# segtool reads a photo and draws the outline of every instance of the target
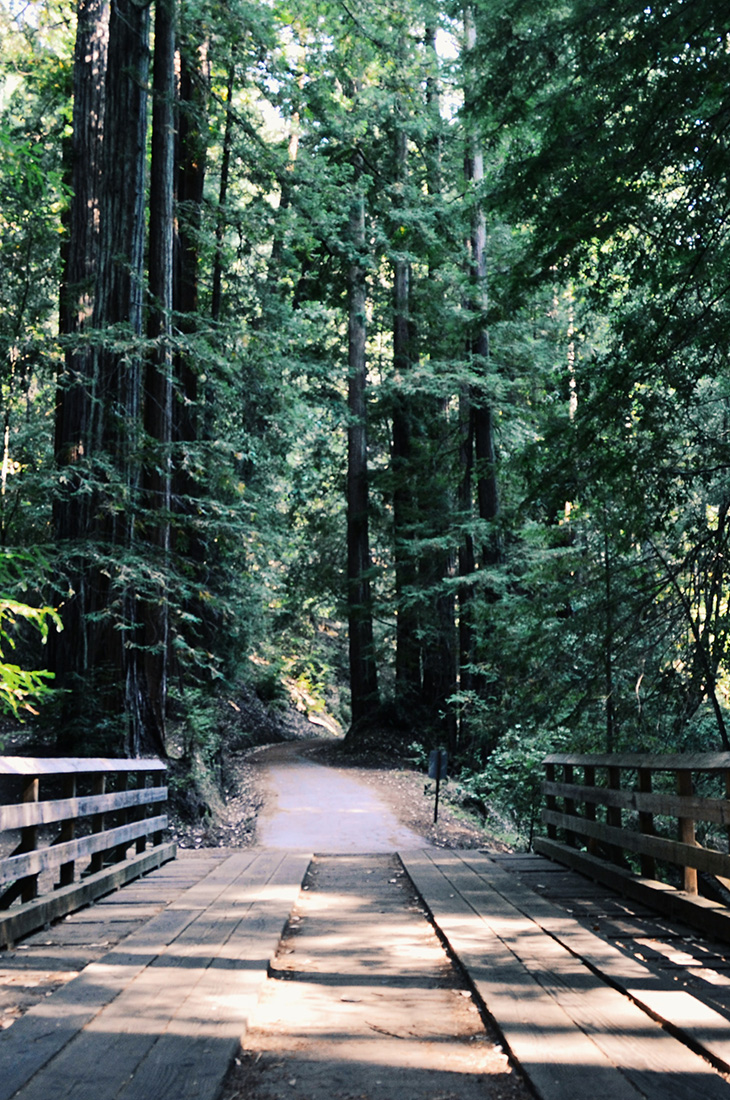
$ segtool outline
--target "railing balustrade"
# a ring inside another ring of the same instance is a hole
[[[163,840],[168,818],[163,811],[167,796],[165,763],[156,759],[41,758],[0,756],[0,947],[12,944],[17,938],[89,902],[174,857],[175,845]]]

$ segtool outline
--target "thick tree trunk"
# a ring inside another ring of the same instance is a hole
[[[429,452],[433,456],[421,498],[420,516],[429,523],[426,533],[436,539],[436,547],[422,557],[420,572],[422,585],[438,588],[438,593],[425,615],[425,639],[422,650],[422,699],[427,710],[433,717],[441,736],[452,754],[457,750],[457,727],[454,709],[448,702],[457,690],[458,651],[456,621],[456,603],[452,589],[443,583],[456,574],[456,555],[442,546],[452,527],[455,507],[453,483],[448,464],[444,464],[444,455],[448,453],[451,428],[448,422],[447,403],[441,398],[426,399],[425,421],[429,429]],[[428,193],[436,200],[442,193],[440,90],[437,77],[439,61],[436,49],[436,27],[428,25],[424,36],[429,58],[429,71],[426,81],[426,107],[429,120],[429,135],[426,147]],[[429,349],[432,361],[447,359],[451,352],[438,323],[429,332]],[[429,281],[438,278],[438,263],[429,267]]]
[[[100,241],[99,268],[94,309],[94,327],[108,335],[96,355],[98,386],[90,433],[95,451],[105,449],[109,482],[97,527],[113,561],[131,552],[135,544],[139,485],[139,438],[141,403],[141,359],[133,343],[142,335],[145,222],[145,165],[147,126],[147,89],[149,65],[149,11],[132,0],[116,0],[111,10],[103,146],[103,172],[100,208]],[[113,610],[114,622],[108,614],[91,658],[97,676],[94,689],[110,715],[125,715],[124,748],[129,755],[138,755],[141,748],[159,748],[146,742],[138,606],[135,583],[117,576],[109,587],[108,569],[99,571],[99,607]]]
[[[225,225],[225,216],[230,174],[230,165],[233,142],[233,95],[235,76],[235,51],[232,47],[229,65],[227,88],[226,114],[219,185],[218,206],[215,235],[215,254],[213,270],[211,308],[211,315],[214,322],[221,319],[222,303],[223,251]]]
[[[371,565],[369,543],[366,389],[367,372],[366,355],[366,281],[364,267],[358,258],[349,264],[348,279],[348,401],[347,560],[349,642],[352,715],[353,725],[365,718],[377,703],[378,691],[376,666],[374,657],[370,578]],[[358,198],[353,201],[349,220],[350,238],[354,249],[362,255],[365,245],[364,200]]]
[[[164,578],[169,563],[171,500],[172,383],[171,317],[173,302],[173,219],[175,95],[175,0],[158,0],[156,5],[149,227],[149,296],[148,336],[154,343],[145,367],[144,386],[144,417],[145,447],[144,488],[145,528],[150,563],[159,581],[148,580],[147,587],[152,590],[141,603],[144,629],[144,720],[147,738],[164,746],[168,667],[169,615]]]
[[[474,437],[478,510],[481,519],[493,523],[499,515],[499,499],[496,475],[494,430],[492,410],[488,398],[477,386],[473,395]],[[490,352],[486,313],[488,306],[486,220],[480,204],[476,204],[472,215],[471,238],[471,258],[472,298],[470,305],[477,317],[476,327],[472,337],[471,350],[478,370],[487,371]],[[474,144],[468,161],[467,174],[469,181],[479,184],[484,178],[483,154]],[[499,559],[498,541],[494,533],[482,547],[483,564],[495,564]]]
[[[89,617],[97,609],[84,547],[90,532],[93,486],[88,484],[93,453],[91,426],[94,395],[94,360],[92,350],[79,342],[68,342],[63,373],[59,380],[55,419],[55,454],[60,476],[53,512],[56,544],[63,556],[61,566],[66,584],[60,608],[64,629],[62,634],[51,633],[49,640],[49,664],[55,675],[57,687],[68,692],[67,721],[58,739],[61,746],[72,747],[77,705],[81,705],[80,684],[87,672],[94,628]],[[109,0],[81,0],[78,10],[73,83],[74,94],[73,127],[67,175],[72,194],[67,220],[67,240],[64,247],[59,330],[66,337],[80,336],[92,318],[99,243],[99,201],[105,81],[108,41]]]
[[[200,326],[199,279],[200,260],[199,251],[206,169],[209,71],[206,44],[187,39],[181,42],[176,161],[177,230],[174,245],[174,308],[177,326],[183,335],[193,337]],[[193,472],[198,466],[194,451],[212,430],[212,412],[207,405],[205,388],[199,378],[199,365],[183,345],[174,357],[173,445],[176,456],[172,488],[172,508],[174,515],[173,549],[176,554],[185,557],[195,581],[194,591],[204,591],[209,587],[212,552],[210,540],[197,523],[200,513],[199,502],[203,488]],[[196,622],[195,635],[187,639],[190,644],[212,648],[212,637],[220,624],[206,603],[192,593],[184,606],[189,622]],[[217,303],[213,320],[219,320],[221,304]]]

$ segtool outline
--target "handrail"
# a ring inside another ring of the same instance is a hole
[[[695,896],[698,892],[697,871],[730,879],[730,863],[726,830],[730,828],[730,753],[658,754],[594,754],[552,753],[543,760],[547,776],[542,786],[547,803],[542,815],[550,841],[557,842],[560,829],[565,846],[574,849],[584,845],[589,855],[621,865],[627,851],[639,856],[642,877],[657,879],[657,859],[679,869],[684,892]],[[696,825],[699,821],[721,826],[724,831],[724,851],[701,847],[696,840]],[[700,797],[694,791],[694,778],[702,773],[725,776],[724,797]],[[675,773],[675,792],[653,790],[653,775]],[[657,828],[656,816],[673,820],[671,830]],[[598,808],[603,810],[603,820],[599,819]]]
[[[4,800],[0,807],[0,838],[4,854],[0,856],[0,912],[0,947],[9,945],[16,939],[148,871],[175,856],[175,845],[162,840],[169,819],[158,810],[167,799],[166,764],[158,759],[62,758],[6,757],[0,757],[0,779]],[[47,873],[59,874],[55,884]]]

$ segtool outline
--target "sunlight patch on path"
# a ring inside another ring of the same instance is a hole
[[[285,763],[272,763],[266,766],[266,779],[272,795],[257,822],[257,843],[263,847],[279,849],[346,853],[391,851],[424,848],[424,839],[400,824],[387,805],[364,784],[350,778],[335,769],[295,758]]]

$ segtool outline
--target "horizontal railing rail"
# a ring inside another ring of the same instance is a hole
[[[167,801],[166,764],[158,759],[56,758],[9,757],[0,757],[0,889],[0,946],[8,946],[18,937],[89,902],[174,857],[176,847],[162,837],[168,823],[163,804]]]

